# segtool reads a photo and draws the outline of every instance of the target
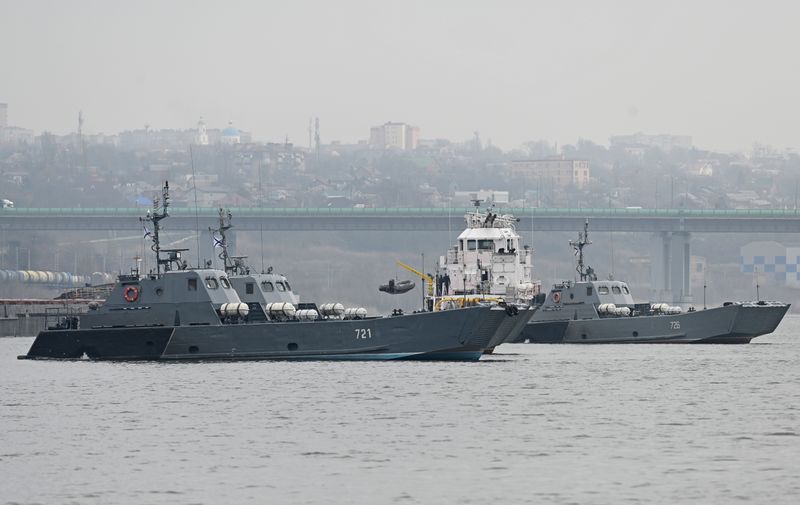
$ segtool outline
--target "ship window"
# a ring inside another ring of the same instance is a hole
[[[627,286],[623,285],[622,288],[623,293],[626,294],[630,294],[630,292]]]
[[[612,286],[612,290],[613,294],[621,294],[621,291],[619,286]]]
[[[593,288],[590,286],[589,285],[586,289],[587,296],[592,296],[593,292]]]
[[[192,279],[188,279],[188,290],[191,291],[196,291],[197,289],[197,279],[195,278],[190,278]]]
[[[607,286],[598,286],[598,294],[601,295],[605,295],[609,294],[609,290]]]
[[[292,289],[289,284],[288,281],[284,281],[287,291],[291,291]]]
[[[254,292],[254,284],[252,283],[246,283],[246,294],[253,294]]]
[[[494,241],[492,240],[478,240],[478,249],[481,250],[488,250],[493,251],[494,249]]]
[[[207,288],[212,289],[216,289],[220,286],[219,285],[217,281],[216,278],[211,277],[207,277],[209,278],[206,278],[206,284]]]
[[[266,292],[273,292],[274,290],[274,286],[272,282],[268,281],[263,281],[261,285],[263,290]]]
[[[223,288],[228,289],[230,288],[230,284],[227,278],[223,277],[220,278],[220,283],[222,284]]]
[[[276,284],[277,290],[281,292],[286,291],[286,288],[283,282],[279,281],[276,281]]]
[[[459,243],[459,248],[462,252],[464,249],[464,240],[460,240]]]
[[[477,244],[476,240],[468,240],[468,250],[472,251],[476,250]]]

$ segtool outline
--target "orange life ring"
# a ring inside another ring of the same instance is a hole
[[[560,303],[561,295],[561,293],[557,291],[553,293],[552,297],[554,302],[556,303]]]
[[[124,299],[128,302],[134,302],[138,299],[139,295],[139,289],[135,286],[127,286],[123,292]]]

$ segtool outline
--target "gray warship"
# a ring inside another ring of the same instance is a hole
[[[680,307],[662,303],[636,303],[626,282],[612,280],[598,280],[595,271],[584,264],[584,247],[590,244],[587,220],[576,241],[569,241],[577,257],[576,280],[557,283],[549,292],[532,320],[513,342],[544,343],[702,343],[735,344],[749,343],[753,338],[774,332],[789,308],[791,304],[759,300],[750,302],[726,302],[721,306],[696,310],[691,306],[686,312]]]
[[[287,288],[286,279],[271,273],[252,275],[246,273],[229,278],[225,271],[209,268],[190,268],[181,255],[186,249],[161,249],[159,242],[160,221],[168,216],[169,188],[165,183],[160,203],[157,198],[152,211],[143,221],[152,225],[153,250],[156,257],[156,271],[143,275],[135,268],[130,274],[122,275],[104,303],[91,305],[88,313],[60,318],[55,325],[39,333],[26,354],[19,359],[169,360],[240,360],[255,359],[300,360],[477,360],[492,341],[509,334],[502,330],[516,320],[504,307],[481,305],[454,310],[405,314],[396,309],[391,316],[369,317],[358,309],[339,312],[340,307],[333,307],[327,316],[315,308],[296,307],[291,288],[280,292],[279,281]],[[267,282],[272,282],[282,301],[268,303],[264,295],[270,292]],[[253,297],[240,298],[234,284],[247,296],[252,284]]]
[[[341,303],[330,302],[319,305],[301,302],[299,296],[293,292],[287,278],[281,274],[273,273],[272,267],[267,268],[265,272],[256,273],[245,263],[247,256],[234,256],[229,254],[227,231],[233,227],[231,213],[219,208],[219,227],[208,230],[215,236],[215,246],[220,249],[218,256],[231,283],[242,301],[248,304],[250,316],[258,320],[262,320],[271,316],[280,318],[291,317],[286,311],[294,311],[294,317],[303,320],[317,320],[329,318],[362,319],[366,317],[367,311],[362,307],[345,308]],[[484,353],[491,353],[494,348],[505,341],[515,339],[532,316],[536,309],[523,304],[518,305],[508,304],[501,300],[490,298],[471,297],[466,300],[460,298],[461,305],[441,303],[443,298],[432,296],[433,279],[429,279],[428,286],[431,290],[426,297],[427,311],[436,312],[458,308],[480,305],[494,305],[496,310],[503,309],[508,316],[496,329],[487,342]],[[425,278],[424,274],[404,264],[400,264]],[[398,291],[403,294],[412,288]]]
[[[584,266],[584,248],[589,244],[587,220],[577,241],[571,241],[577,260],[575,280],[556,283],[548,294],[541,291],[541,282],[533,278],[533,248],[519,245],[521,239],[515,228],[517,220],[513,215],[479,210],[480,201],[475,200],[476,211],[465,214],[466,229],[459,235],[456,245],[440,258],[438,279],[446,277],[446,284],[437,288],[441,295],[437,303],[457,306],[459,300],[477,297],[484,299],[496,297],[512,304],[528,304],[537,309],[531,319],[508,343],[747,343],[754,338],[774,331],[790,307],[787,303],[762,301],[746,302],[726,302],[721,306],[700,310],[690,308],[685,313],[681,308],[662,303],[636,303],[626,282],[612,280],[598,280],[593,268]]]

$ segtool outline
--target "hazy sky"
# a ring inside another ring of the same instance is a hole
[[[748,149],[755,140],[779,147],[799,147],[800,89],[800,3],[791,1],[459,1],[455,0],[339,1],[62,1],[0,0],[0,102],[8,102],[10,124],[62,133],[75,130],[77,110],[84,110],[86,131],[110,133],[150,125],[154,128],[190,128],[202,114],[211,127],[224,127],[229,119],[261,140],[281,141],[286,134],[296,143],[306,145],[308,117],[320,116],[322,141],[367,139],[370,126],[392,120],[418,125],[424,138],[441,137],[463,141],[477,131],[505,149],[531,139],[547,139],[564,144],[582,137],[606,144],[610,135],[638,131],[692,135],[699,147],[727,150]]]

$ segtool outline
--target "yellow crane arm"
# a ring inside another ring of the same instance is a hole
[[[424,280],[428,283],[428,295],[433,297],[433,291],[435,283],[434,279],[428,275],[424,273],[419,271],[411,266],[399,261],[396,261],[397,265],[413,273]]]

